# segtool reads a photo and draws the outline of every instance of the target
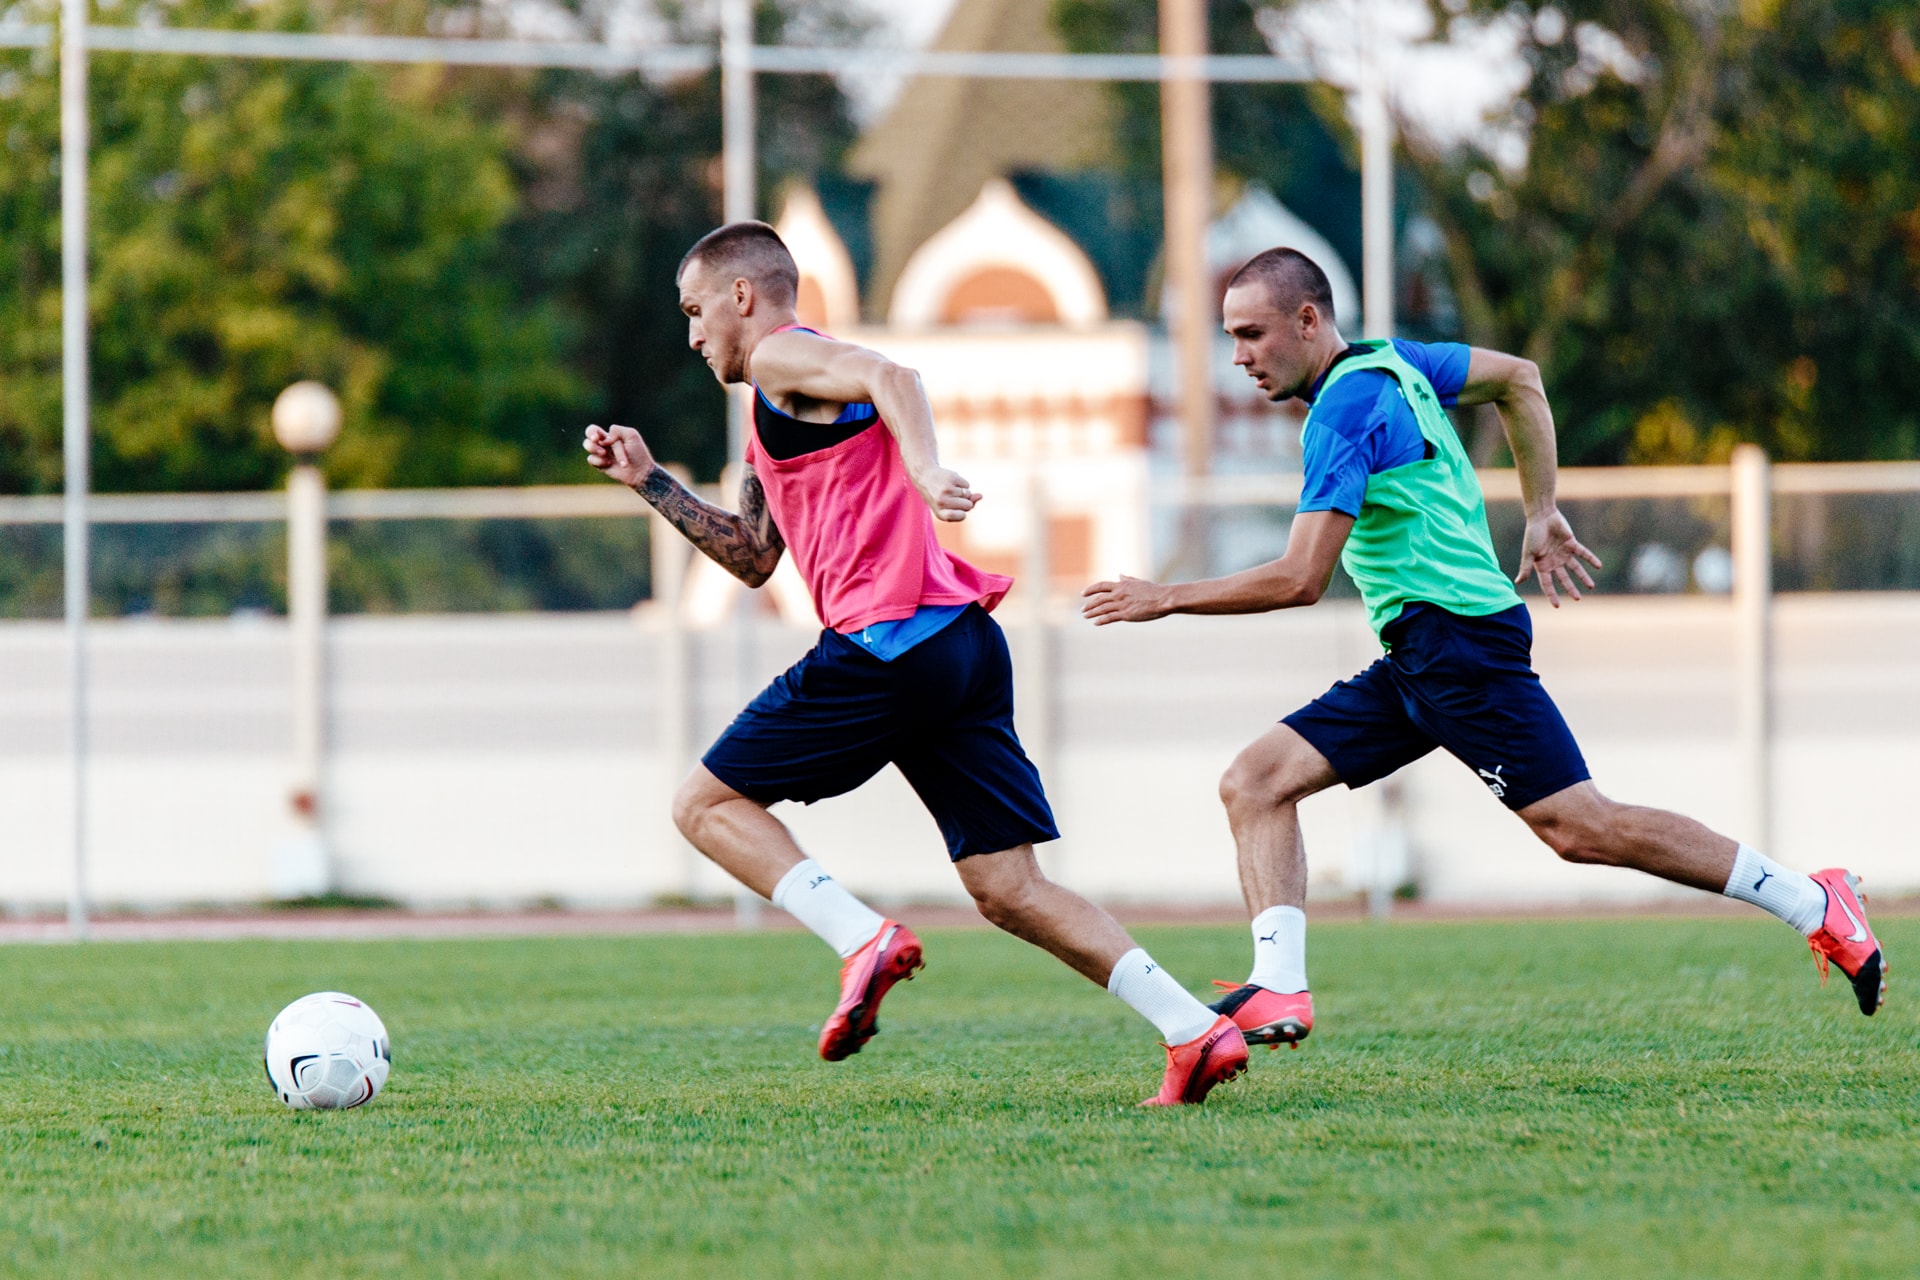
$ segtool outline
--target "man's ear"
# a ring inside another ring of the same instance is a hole
[[[737,313],[743,317],[751,314],[756,298],[755,290],[751,281],[744,278],[737,278],[733,285],[733,299]]]
[[[1320,318],[1317,307],[1312,302],[1303,302],[1297,315],[1298,330],[1303,338],[1311,338],[1317,331],[1320,325]]]

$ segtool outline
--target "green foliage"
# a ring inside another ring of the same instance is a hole
[[[345,65],[95,54],[92,60],[91,294],[96,484],[105,490],[246,489],[273,485],[287,463],[267,424],[272,397],[298,377],[318,377],[340,391],[349,425],[326,463],[337,483],[403,485],[505,482],[533,472],[550,419],[582,399],[582,383],[564,364],[565,329],[554,306],[518,299],[504,281],[499,231],[517,208],[506,132],[469,117],[434,68],[395,71]],[[37,153],[57,139],[57,82],[50,74],[25,74],[0,106],[0,129],[25,135],[36,154],[0,176],[20,251],[0,269],[0,314],[18,336],[0,373],[0,489],[43,492],[59,485],[57,200],[55,175]],[[256,6],[225,0],[194,0],[169,8],[176,25],[301,27],[313,16],[299,0]]]
[[[640,77],[94,54],[91,63],[91,296],[96,487],[106,491],[259,489],[277,484],[288,462],[267,424],[272,398],[292,380],[318,377],[342,394],[347,427],[325,462],[336,485],[401,487],[593,479],[579,462],[578,433],[587,420],[622,420],[650,429],[665,456],[715,475],[724,449],[724,398],[686,348],[672,277],[684,248],[720,219],[718,72],[657,83]],[[0,357],[0,492],[50,492],[61,486],[57,75],[47,54],[0,52]],[[761,182],[832,170],[854,133],[842,95],[826,78],[762,78]],[[166,7],[169,26],[309,29],[350,25],[403,34],[426,31],[472,7],[426,0],[390,5],[301,0],[181,0]],[[777,40],[798,23],[807,39],[849,39],[864,29],[837,0],[768,0],[760,6],[761,39]],[[678,36],[696,43],[712,37],[677,5],[661,6]]]
[[[1210,99],[1216,170],[1228,199],[1249,181],[1263,184],[1332,243],[1356,270],[1360,259],[1358,178],[1339,118],[1337,96],[1325,88],[1292,84],[1230,84],[1213,85]],[[1116,190],[1113,219],[1157,247],[1162,235],[1160,93],[1156,83],[1115,81],[1108,89],[1117,108],[1113,143]],[[1065,45],[1074,52],[1152,53],[1158,46],[1158,0],[1051,0],[1053,21]],[[1209,48],[1217,54],[1266,54],[1269,49],[1255,23],[1257,9],[1243,0],[1208,0]],[[1138,278],[1120,296],[1143,291],[1150,308],[1158,287]],[[1143,278],[1150,262],[1143,260],[1135,268]]]
[[[1919,1054],[1910,1004],[1863,1020],[1844,989],[1818,987],[1802,944],[1772,920],[1667,920],[1315,926],[1317,1028],[1301,1052],[1265,1054],[1199,1111],[1141,1112],[1163,1062],[1149,1027],[1036,949],[986,930],[929,934],[929,969],[889,998],[880,1037],[853,1061],[823,1064],[812,1045],[837,985],[835,957],[804,933],[383,943],[271,942],[10,948],[1,1002],[0,1275],[1128,1276],[1185,1274],[1206,1258],[1284,1258],[1286,1275],[1637,1276],[1910,1275],[1920,1239],[1912,1139]],[[380,1099],[350,1114],[288,1113],[261,1079],[260,1038],[273,1012],[309,989],[351,990],[377,1008],[393,1035],[395,1073]],[[1143,943],[1189,982],[1245,964],[1245,929],[1148,930]],[[1920,942],[1911,919],[1880,923],[1890,950]]]
[[[1542,364],[1560,421],[1563,463],[1719,461],[1737,440],[1757,440],[1783,459],[1897,458],[1920,454],[1920,418],[1911,372],[1920,353],[1920,178],[1906,156],[1920,130],[1920,1],[1755,0],[1715,5],[1665,0],[1433,0],[1442,34],[1453,19],[1519,21],[1530,80],[1502,126],[1529,142],[1525,166],[1511,173],[1473,147],[1438,150],[1414,126],[1400,131],[1409,202],[1441,228],[1447,280],[1462,332],[1433,334],[1524,353]],[[1330,88],[1218,86],[1213,93],[1217,163],[1228,180],[1261,179],[1357,263],[1357,191],[1347,174],[1353,146],[1342,102]],[[1153,0],[1054,0],[1055,20],[1074,49],[1153,50],[1157,31]],[[1143,212],[1158,189],[1158,101],[1153,85],[1116,85],[1118,170],[1140,185]],[[1210,0],[1211,40],[1215,52],[1263,52],[1254,12],[1288,6]],[[1484,420],[1474,448],[1483,461],[1498,454],[1498,423]],[[1595,32],[1611,33],[1625,59],[1595,58]]]
[[[1920,447],[1920,413],[1910,372],[1920,348],[1920,181],[1903,154],[1920,127],[1920,4],[1786,0],[1694,7],[1657,0],[1593,0],[1559,4],[1567,34],[1526,44],[1533,75],[1514,116],[1532,140],[1525,171],[1511,175],[1468,151],[1436,156],[1411,147],[1433,214],[1442,225],[1469,338],[1527,353],[1543,365],[1561,421],[1563,462],[1698,461],[1721,458],[1736,439],[1758,440],[1779,457],[1818,459],[1912,457]],[[1616,32],[1634,62],[1626,75],[1580,66],[1578,26],[1585,22]],[[1527,13],[1513,5],[1475,2],[1483,13]]]
[[[582,322],[575,364],[595,389],[595,414],[642,429],[658,457],[686,464],[701,479],[717,478],[726,457],[726,402],[707,367],[688,351],[685,320],[677,308],[677,269],[688,246],[722,220],[720,81],[717,73],[666,81],[553,72],[539,77],[522,103],[528,139],[545,139],[551,160],[529,173],[532,197],[507,233],[524,292],[561,299]],[[780,185],[789,178],[817,179],[836,170],[856,134],[845,99],[830,78],[782,75],[757,77],[759,215],[777,216]],[[758,39],[771,44],[790,38],[825,43],[847,43],[865,29],[839,0],[762,0],[757,7]],[[690,44],[712,36],[680,13],[673,34]]]

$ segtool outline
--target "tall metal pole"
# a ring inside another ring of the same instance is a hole
[[[87,842],[87,704],[86,627],[89,610],[89,531],[90,420],[87,306],[87,203],[88,147],[86,23],[88,0],[63,0],[60,46],[63,431],[64,461],[64,606],[68,645],[69,770],[71,790],[71,872],[68,907],[69,932],[75,939],[85,938],[88,927],[86,856]]]
[[[730,223],[754,218],[757,204],[756,181],[756,111],[754,73],[752,69],[753,23],[752,0],[720,0],[723,131],[723,221]],[[751,405],[749,388],[735,388],[729,399],[728,462],[740,461],[744,453],[746,415]]]
[[[1361,147],[1363,262],[1363,335],[1370,338],[1390,338],[1394,330],[1393,132],[1387,104],[1384,81],[1370,34],[1363,48],[1357,106]]]
[[[1735,618],[1736,718],[1740,802],[1742,807],[1743,838],[1762,850],[1771,850],[1772,786],[1771,753],[1771,528],[1769,459],[1758,445],[1744,444],[1735,448],[1732,460],[1732,516],[1733,600]]]
[[[753,0],[720,0],[723,131],[723,218],[728,223],[755,218],[757,202],[756,111],[752,50],[754,45]],[[751,696],[755,683],[754,635],[750,600],[736,592],[735,629],[736,678],[741,702]],[[752,405],[752,388],[744,385],[732,389],[728,399],[728,474],[738,474],[736,468],[743,465],[748,418]],[[745,930],[758,927],[762,905],[759,896],[743,886],[735,892],[735,927]]]
[[[1213,168],[1208,82],[1198,60],[1207,53],[1206,0],[1159,0],[1159,37],[1162,56],[1179,60],[1172,74],[1161,82],[1165,284],[1171,294],[1175,384],[1181,426],[1183,468],[1190,477],[1210,474],[1214,444],[1214,395],[1212,373],[1214,326],[1205,239],[1211,215]],[[1207,531],[1204,508],[1194,506],[1185,514],[1176,565],[1204,574]]]

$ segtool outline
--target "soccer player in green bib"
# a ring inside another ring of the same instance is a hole
[[[1385,656],[1297,711],[1241,752],[1220,782],[1255,940],[1252,973],[1213,1007],[1233,1017],[1250,1043],[1297,1044],[1314,1025],[1305,961],[1306,863],[1297,816],[1300,801],[1337,783],[1359,788],[1439,748],[1455,756],[1563,860],[1626,867],[1754,904],[1805,935],[1823,976],[1830,961],[1849,978],[1863,1014],[1872,1015],[1884,1001],[1886,963],[1857,894],[1858,879],[1839,867],[1805,875],[1679,814],[1619,803],[1600,793],[1562,716],[1532,670],[1530,617],[1515,588],[1531,575],[1554,608],[1593,584],[1585,566],[1599,564],[1557,509],[1555,429],[1538,370],[1527,359],[1457,344],[1344,340],[1336,326],[1328,278],[1309,258],[1291,249],[1271,249],[1253,258],[1230,281],[1222,313],[1240,365],[1273,402],[1298,396],[1311,406],[1303,430],[1303,492],[1283,558],[1230,576],[1171,586],[1130,578],[1087,587],[1082,612],[1097,624],[1150,621],[1172,614],[1240,614],[1311,605],[1323,595],[1338,559],[1356,585]],[[1500,415],[1520,480],[1527,522],[1518,570],[1510,580],[1497,563],[1474,470],[1444,409],[1489,403]]]

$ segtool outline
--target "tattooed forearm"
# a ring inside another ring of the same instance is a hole
[[[704,554],[750,586],[759,587],[771,576],[785,545],[768,509],[763,487],[751,467],[745,470],[740,497],[740,513],[730,512],[700,500],[662,468],[656,465],[635,490]]]

